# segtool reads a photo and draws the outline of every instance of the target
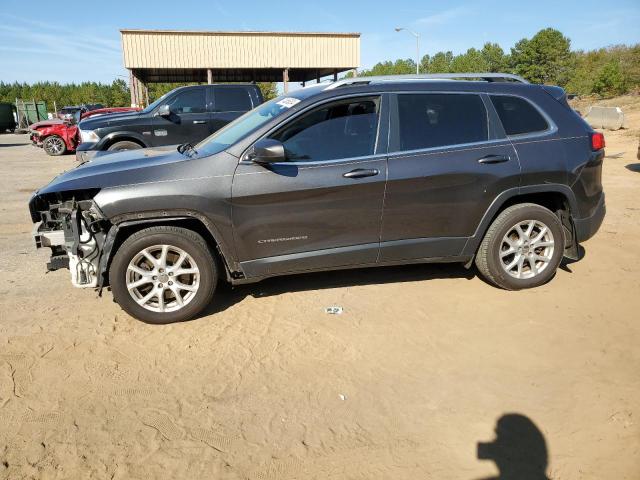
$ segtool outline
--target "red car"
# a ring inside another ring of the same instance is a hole
[[[135,111],[139,111],[141,108],[127,107],[115,107],[111,108],[103,108],[81,113],[78,111],[71,120],[61,120],[57,119],[42,121],[30,125],[30,138],[34,146],[42,147],[48,155],[58,156],[68,152],[74,152],[80,141],[78,126],[79,120],[96,116]]]

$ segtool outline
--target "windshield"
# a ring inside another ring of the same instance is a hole
[[[195,148],[199,154],[206,156],[221,152],[237,142],[272,119],[284,113],[291,107],[300,102],[300,99],[290,96],[281,96],[267,102],[256,108],[246,113],[217,132],[201,141]]]
[[[166,99],[166,97],[172,92],[167,92],[148,106],[141,112],[144,113],[149,113],[157,107],[162,101]]]

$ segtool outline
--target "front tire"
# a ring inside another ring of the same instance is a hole
[[[144,148],[139,144],[132,141],[118,141],[111,145],[107,150],[114,152],[139,149]]]
[[[66,144],[62,138],[56,135],[52,135],[43,140],[43,148],[48,155],[53,156],[59,156],[64,154],[67,150]]]
[[[210,303],[217,285],[218,275],[217,265],[205,240],[197,233],[187,229],[170,226],[156,226],[136,232],[124,242],[115,254],[109,273],[110,284],[115,300],[128,314],[146,323],[163,324],[183,321],[191,319],[199,313]]]
[[[564,234],[561,222],[553,212],[537,204],[524,203],[511,206],[501,212],[493,222],[486,233],[476,255],[476,265],[483,277],[496,286],[509,290],[517,290],[536,287],[549,281],[554,275],[564,255]]]

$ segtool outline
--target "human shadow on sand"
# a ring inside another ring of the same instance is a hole
[[[498,476],[485,478],[481,480],[549,480],[546,474],[548,463],[548,450],[544,436],[540,430],[533,421],[524,415],[516,413],[504,414],[498,419],[495,430],[496,437],[493,441],[486,443],[480,441],[477,445],[477,459],[482,460],[489,460],[495,463],[499,471]]]

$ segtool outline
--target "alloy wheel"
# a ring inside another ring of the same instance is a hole
[[[52,154],[58,154],[63,151],[65,147],[64,143],[62,139],[57,137],[51,137],[47,140],[48,148]]]
[[[126,278],[127,289],[132,298],[142,307],[153,312],[173,312],[181,309],[191,302],[198,292],[200,281],[200,271],[192,256],[179,247],[163,244],[165,245],[156,245],[145,248],[133,256],[127,267]]]
[[[529,279],[540,275],[549,265],[553,257],[555,243],[553,235],[549,227],[539,220],[524,220],[511,227],[504,236],[500,245],[499,257],[502,268],[511,276],[518,279]]]

